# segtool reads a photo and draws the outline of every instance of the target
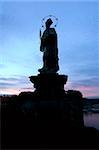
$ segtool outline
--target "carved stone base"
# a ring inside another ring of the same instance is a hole
[[[45,120],[49,119],[50,117],[53,121],[53,116],[55,121],[55,118],[59,118],[57,119],[60,120],[64,122],[65,126],[79,127],[83,127],[84,123],[83,120],[83,116],[82,99],[82,94],[78,91],[67,91],[67,93],[64,89],[64,85],[66,84],[68,77],[67,75],[49,74],[38,74],[37,76],[33,76],[29,77],[31,82],[33,83],[36,90],[35,90],[33,99],[34,99],[38,106],[38,108],[36,109],[40,110],[40,115],[46,118]],[[42,113],[43,110],[43,115],[41,115]],[[48,110],[48,114],[47,112]]]
[[[68,76],[64,75],[52,74],[38,74],[37,76],[33,76],[29,77],[31,82],[34,84],[34,88],[36,88],[36,91],[34,91],[41,95],[47,96],[47,98],[50,96],[54,97],[57,96],[61,96],[65,93],[64,89],[64,85],[66,84]]]

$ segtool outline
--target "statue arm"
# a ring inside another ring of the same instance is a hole
[[[42,35],[41,40],[40,51],[43,52],[44,50],[44,37]]]
[[[41,38],[41,40],[40,51],[43,52],[44,50],[46,38],[45,37],[45,32],[44,32]]]
[[[40,51],[43,52],[43,42],[41,37],[41,40]]]

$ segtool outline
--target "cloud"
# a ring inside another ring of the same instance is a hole
[[[33,86],[29,81],[26,76],[24,76],[18,75],[20,76],[15,75],[14,77],[0,77],[0,94],[17,94],[17,95],[21,92],[26,91],[24,92],[28,91],[32,91],[33,93],[34,89]]]
[[[78,74],[82,74],[88,76],[98,76],[99,72],[99,68],[97,63],[92,66],[92,64],[88,65],[87,63],[87,67],[85,63],[84,66],[80,67],[82,68],[79,67],[79,71],[78,69],[74,71],[77,71]]]
[[[19,81],[19,79],[18,78],[8,77],[9,78],[5,77],[0,77],[0,81],[9,81],[12,82],[10,81],[16,82],[14,81]]]
[[[32,84],[27,80],[27,77],[23,76],[16,76],[14,77],[0,77],[0,94],[18,94],[23,91],[32,91],[32,92],[36,89],[34,89]],[[65,90],[71,89],[73,90],[77,90],[81,91],[84,97],[99,96],[98,92],[99,90],[98,86],[99,84],[98,80],[99,78],[93,77],[95,78],[91,78],[91,77],[87,79],[78,80],[74,81],[72,80],[68,81],[66,85],[65,86]]]
[[[33,90],[33,88],[29,87],[25,87],[21,88],[21,90]]]
[[[5,89],[7,87],[12,87],[16,85],[13,83],[8,83],[0,82],[0,88],[4,88]]]
[[[76,89],[81,91],[82,92],[84,97],[99,97],[99,88],[95,86],[80,86],[77,88],[76,86]]]
[[[26,86],[24,87],[31,86],[29,80],[26,76],[23,76],[19,75],[21,76],[7,77],[0,77],[0,88],[5,88],[3,89],[10,88],[17,88],[15,87],[19,88],[23,87]]]
[[[26,92],[29,91],[33,92],[34,90],[34,89],[30,87],[31,88],[22,88],[16,87],[18,88],[0,88],[0,94],[12,94],[10,95],[14,94],[12,95],[17,95],[22,92]]]
[[[84,97],[97,97],[95,96],[99,97],[99,78],[97,77],[89,77],[88,79],[84,79],[74,80],[75,81],[72,80],[67,82],[66,86],[65,84],[65,89],[68,90],[68,89],[81,91]]]
[[[91,78],[87,79],[78,80],[77,83],[75,83],[74,87],[75,85],[79,86],[83,86],[81,85],[86,86],[99,86],[99,77],[89,77]]]
[[[16,95],[21,92],[19,91],[21,90],[17,89],[5,88],[0,88],[0,94],[12,94],[10,95],[14,94],[12,95],[16,94]]]

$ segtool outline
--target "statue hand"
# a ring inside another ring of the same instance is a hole
[[[43,52],[42,47],[41,45],[40,47],[40,51]]]

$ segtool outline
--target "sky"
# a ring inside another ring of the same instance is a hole
[[[38,70],[42,67],[43,63],[42,59],[43,53],[39,50],[40,44],[39,32],[40,30],[44,31],[41,26],[42,26],[42,18],[50,14],[56,16],[58,19],[58,24],[56,28],[57,33],[58,37],[59,64],[60,69],[58,73],[68,75],[68,80],[65,86],[65,90],[77,90],[81,91],[84,97],[99,97],[99,46],[98,42],[99,38],[99,5],[98,1],[92,0],[83,0],[79,1],[75,0],[59,0],[51,1],[53,0],[45,1],[40,0],[35,1],[31,0],[31,1],[24,0],[18,1],[1,0],[0,3],[0,94],[18,94],[23,91],[34,91],[33,85],[29,80],[29,76],[36,75],[38,74]]]

